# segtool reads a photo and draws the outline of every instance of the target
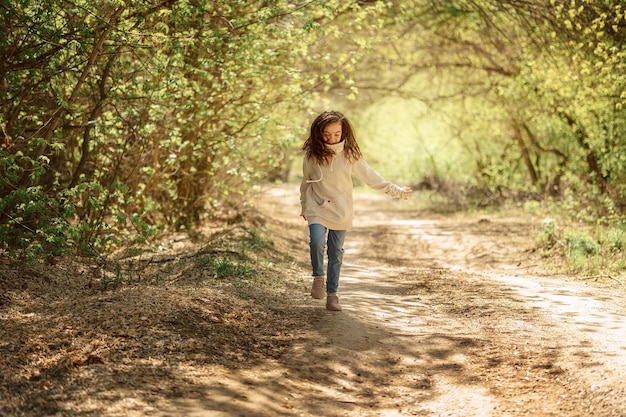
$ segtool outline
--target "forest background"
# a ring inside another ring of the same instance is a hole
[[[566,256],[574,270],[596,273],[623,270],[626,194],[626,9],[620,2],[597,0],[465,0],[341,1],[71,0],[1,0],[0,9],[0,248],[16,262],[49,259],[64,254],[101,257],[121,248],[130,251],[154,250],[154,242],[165,233],[192,229],[201,222],[218,218],[235,221],[254,204],[254,193],[265,182],[297,180],[301,147],[313,116],[329,108],[341,110],[354,122],[365,157],[381,174],[395,182],[412,185],[428,203],[449,211],[511,205],[548,217],[537,243],[546,255]]]

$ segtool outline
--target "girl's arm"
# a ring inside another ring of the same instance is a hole
[[[307,180],[309,175],[309,166],[308,159],[304,156],[302,167],[302,181],[300,187],[300,194],[301,212],[300,216],[306,218],[304,214],[305,202],[306,191],[310,184]]]
[[[394,198],[399,198],[408,199],[412,191],[410,187],[402,187],[390,182],[386,180],[372,168],[367,163],[362,157],[353,166],[353,171],[356,177],[371,188],[377,190],[382,191]]]

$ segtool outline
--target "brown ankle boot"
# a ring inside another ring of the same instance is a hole
[[[325,294],[326,294],[325,289],[325,277],[323,276],[317,276],[313,277],[313,282],[311,290],[311,296],[316,299],[323,299]]]
[[[341,311],[342,309],[341,305],[340,305],[338,296],[335,294],[331,294],[327,296],[326,307],[328,310],[333,311]]]

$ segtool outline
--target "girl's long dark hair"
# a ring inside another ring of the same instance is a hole
[[[342,126],[342,136],[341,140],[345,142],[344,149],[344,153],[346,157],[350,162],[354,162],[360,159],[362,155],[355,137],[354,131],[349,121],[341,112],[335,111],[326,111],[317,116],[312,123],[310,129],[310,134],[302,148],[307,158],[314,158],[320,165],[324,165],[328,164],[334,155],[334,151],[328,147],[323,138],[323,134],[325,127],[329,124],[337,122],[341,122]]]

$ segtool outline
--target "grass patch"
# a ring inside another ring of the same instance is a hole
[[[594,229],[580,225],[572,225],[560,226],[556,219],[544,219],[543,228],[536,238],[538,249],[543,256],[563,260],[567,271],[582,275],[615,275],[623,273],[626,266],[624,256],[626,233],[623,229],[617,226],[598,225]]]
[[[203,269],[213,271],[215,278],[235,277],[236,278],[247,278],[251,276],[254,271],[253,266],[248,261],[239,262],[228,257],[217,257],[201,256],[196,260],[196,264],[199,269]]]

